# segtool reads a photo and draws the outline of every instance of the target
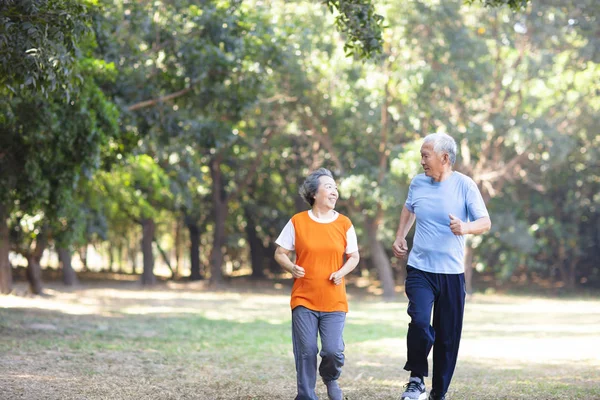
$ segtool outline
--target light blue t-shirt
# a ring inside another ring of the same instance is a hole
[[[408,261],[408,265],[427,272],[450,274],[464,273],[464,257],[465,237],[452,234],[450,227],[450,220],[449,213],[465,222],[476,220],[489,215],[482,197],[475,182],[464,174],[454,171],[447,179],[441,182],[437,182],[423,174],[419,174],[412,180],[405,205],[408,210],[416,215],[416,228],[413,245]]]

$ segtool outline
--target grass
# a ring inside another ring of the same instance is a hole
[[[291,343],[289,300],[289,289],[249,285],[218,290],[206,288],[203,284],[175,284],[144,291],[133,282],[83,285],[74,289],[50,285],[44,298],[15,295],[0,297],[0,399],[292,399],[295,394],[295,374]],[[554,300],[531,297],[478,295],[468,301],[459,361],[450,393],[452,399],[600,399],[600,300],[586,299]],[[385,304],[375,297],[353,292],[345,331],[346,363],[340,382],[349,400],[397,399],[408,376],[402,368],[405,362],[405,337],[408,320],[405,300]],[[317,390],[321,399],[327,398],[320,383]]]

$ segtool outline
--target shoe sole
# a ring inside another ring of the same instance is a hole
[[[428,400],[428,397],[426,392],[420,395],[418,399],[415,399],[407,397],[401,397],[401,399],[399,400]]]

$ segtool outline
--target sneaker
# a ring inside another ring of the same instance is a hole
[[[331,381],[324,381],[325,384],[327,388],[327,392],[329,400],[343,400],[343,396],[342,391],[336,379]]]
[[[400,400],[427,400],[427,395],[425,385],[422,379],[415,377],[410,377],[409,382],[405,386],[406,390],[401,396]]]

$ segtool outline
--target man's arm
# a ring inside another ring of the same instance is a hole
[[[416,215],[410,211],[404,206],[401,213],[399,225],[396,235],[396,239],[392,247],[394,255],[399,258],[407,257],[408,252],[408,247],[406,241],[406,237],[416,219]]]
[[[450,220],[450,227],[452,232],[456,235],[477,234],[481,234],[487,232],[491,227],[491,221],[489,216],[482,217],[474,221],[464,222],[458,218],[451,214],[449,214]]]

